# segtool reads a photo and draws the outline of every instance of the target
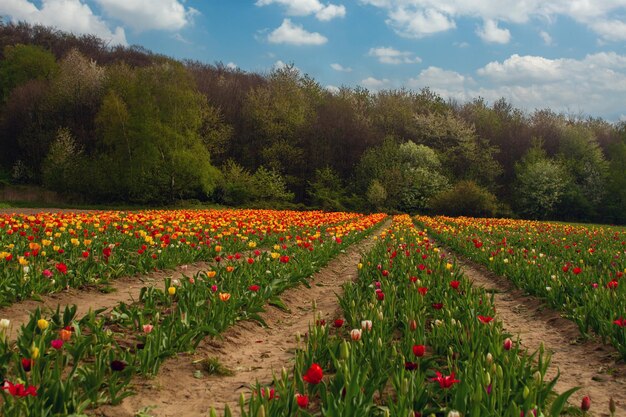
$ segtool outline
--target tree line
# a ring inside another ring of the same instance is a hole
[[[164,204],[187,198],[239,206],[317,207],[329,210],[379,210],[535,218],[626,223],[626,123],[609,123],[603,119],[559,114],[547,109],[525,113],[502,98],[491,105],[480,97],[464,104],[444,99],[429,89],[414,91],[403,89],[374,92],[358,87],[331,92],[291,65],[262,74],[192,61],[179,61],[136,47],[110,47],[96,36],[76,36],[47,27],[0,22],[0,182],[37,184],[72,196],[83,195],[91,202],[110,203]]]

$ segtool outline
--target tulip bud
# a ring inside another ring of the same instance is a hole
[[[510,338],[506,338],[503,344],[504,349],[507,351],[509,351],[512,347],[513,342],[512,341]]]
[[[488,372],[486,372],[485,375],[485,385],[488,386],[491,384],[491,374]]]
[[[245,405],[245,397],[243,393],[243,391],[240,395],[239,400],[239,405],[241,410],[243,410]]]
[[[461,417],[460,411],[452,410],[448,413],[447,417]]]
[[[523,398],[524,400],[527,399],[530,394],[530,391],[528,387],[526,386],[524,386],[523,393]]]
[[[581,405],[581,410],[584,412],[588,411],[590,408],[591,404],[590,397],[588,396],[586,396],[582,398]]]
[[[411,320],[409,324],[409,327],[411,331],[415,331],[417,328],[417,324],[416,320]]]
[[[350,347],[346,341],[344,339],[341,343],[340,348],[340,358],[345,360],[349,359],[350,351]]]
[[[281,374],[283,380],[286,380],[288,378],[288,374],[287,370],[283,365],[282,369]]]
[[[497,379],[502,379],[503,377],[503,370],[501,366],[497,364],[496,375],[499,378]]]
[[[539,384],[541,383],[542,377],[541,373],[538,371],[536,371],[533,376],[536,383]]]
[[[256,417],[265,417],[265,409],[264,405],[261,405],[257,413]]]
[[[613,417],[615,413],[616,409],[616,405],[614,400],[613,397],[611,397],[609,403],[609,410],[611,414],[611,417]]]
[[[486,358],[486,364],[490,366],[493,361],[493,357],[491,353],[489,353],[491,352],[487,353]]]
[[[408,393],[409,386],[409,382],[407,378],[404,378],[402,382],[401,389],[401,393],[405,395]]]
[[[217,417],[217,415],[216,410],[212,407],[211,406],[210,413],[210,417]]]
[[[378,313],[378,317],[379,321],[382,321],[384,319],[384,315],[382,310],[379,310]]]

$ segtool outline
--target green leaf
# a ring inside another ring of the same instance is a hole
[[[563,393],[556,398],[552,404],[551,408],[550,413],[553,417],[558,417],[563,409],[569,398],[572,394],[580,389],[580,387],[575,387]]]

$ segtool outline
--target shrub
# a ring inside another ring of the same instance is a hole
[[[494,216],[498,209],[498,204],[497,197],[484,188],[472,181],[467,180],[458,182],[452,189],[437,194],[431,201],[431,206],[434,212],[447,215],[454,216],[464,215],[478,217],[487,217]]]

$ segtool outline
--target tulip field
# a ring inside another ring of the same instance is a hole
[[[155,375],[165,358],[193,349],[204,336],[215,336],[238,320],[261,320],[258,314],[267,302],[280,302],[277,296],[286,288],[306,282],[306,278],[384,218],[384,214],[362,215],[341,213],[257,211],[176,212],[100,213],[27,216],[5,216],[1,221],[3,303],[7,304],[22,298],[60,290],[65,287],[97,283],[124,274],[137,273],[201,259],[212,260],[212,268],[177,282],[166,280],[162,288],[146,287],[133,304],[121,303],[109,311],[95,311],[78,318],[75,306],[66,306],[50,312],[36,310],[21,328],[16,339],[12,341],[6,334],[11,322],[0,319],[0,374],[5,380],[2,391],[2,416],[56,416],[77,415],[101,404],[116,404],[132,393],[129,383],[134,375]]]
[[[432,217],[418,217],[417,221],[431,230],[438,239],[460,254],[513,281],[515,285],[546,300],[553,308],[562,310],[565,316],[577,323],[582,337],[587,337],[594,333],[600,336],[605,343],[610,341],[626,360],[626,286],[620,281],[626,273],[626,229],[617,227],[588,226],[514,220]]]
[[[257,386],[251,398],[241,400],[241,416],[375,416],[492,416],[559,415],[572,391],[555,398],[552,391],[555,381],[545,378],[550,359],[544,351],[535,352],[530,356],[521,353],[517,342],[502,331],[501,323],[495,317],[490,298],[484,291],[473,288],[456,265],[446,260],[424,232],[415,228],[409,216],[395,216],[392,226],[382,232],[374,249],[362,258],[358,282],[346,284],[340,304],[344,313],[331,322],[313,321],[307,338],[297,356],[293,372],[276,376],[272,386]]]
[[[555,392],[558,375],[551,371],[549,351],[523,348],[516,334],[507,333],[496,313],[493,295],[471,283],[453,257],[440,250],[439,243],[511,279],[516,285],[543,298],[578,324],[582,335],[598,334],[626,357],[626,303],[620,279],[626,271],[626,233],[624,229],[509,220],[432,217],[400,215],[282,211],[233,209],[78,213],[0,214],[0,306],[0,338],[1,416],[38,416],[98,415],[99,406],[116,406],[133,394],[136,380],[156,377],[164,362],[180,353],[193,352],[204,339],[216,338],[244,319],[266,326],[263,315],[269,304],[287,310],[280,297],[287,289],[301,285],[310,288],[310,278],[335,258],[345,256],[348,246],[371,240],[369,249],[353,260],[357,279],[344,281],[341,293],[325,295],[336,300],[334,316],[323,318],[313,305],[307,334],[284,336],[298,339],[292,362],[263,381],[253,381],[237,406],[206,410],[208,415],[256,417],[275,416],[424,416],[555,417],[570,411],[567,401],[578,387]],[[146,285],[132,298],[78,315],[76,304],[60,303],[56,309],[36,308],[25,323],[14,323],[3,317],[3,311],[26,301],[103,287],[121,277],[141,277],[151,272],[204,261],[202,270],[176,279],[166,277],[156,285]],[[590,405],[588,396],[571,416],[586,413]]]

